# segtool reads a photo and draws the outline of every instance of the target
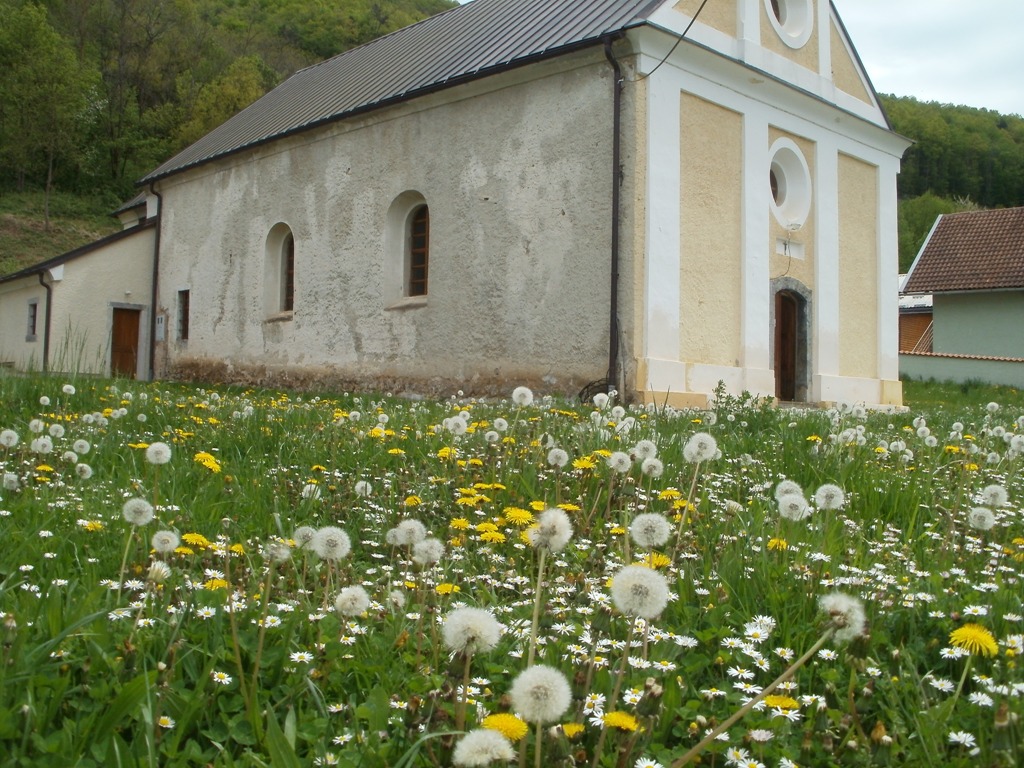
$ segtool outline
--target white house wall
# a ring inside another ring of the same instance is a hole
[[[120,307],[141,310],[137,377],[144,378],[148,372],[148,336],[151,295],[154,230],[150,226],[44,271],[45,281],[52,286],[48,371],[109,375],[113,308]],[[12,363],[19,370],[42,369],[47,295],[36,273],[0,285],[0,361]],[[29,300],[37,302],[37,332],[34,342],[26,339]]]
[[[483,385],[528,381],[569,390],[605,375],[608,358],[612,111],[611,70],[600,49],[504,74],[273,143],[167,179],[157,187],[162,196],[160,306],[168,320],[169,342],[158,347],[158,366],[166,370],[214,359],[229,367],[322,368],[327,375],[384,383],[400,378],[414,389],[438,382]],[[407,191],[423,195],[430,212],[429,290],[425,301],[392,302],[385,280],[389,273],[385,239],[386,216],[393,201]],[[268,318],[264,303],[264,244],[272,226],[287,224],[295,238],[295,310],[290,319]],[[190,295],[189,339],[174,337],[176,295],[185,289]]]

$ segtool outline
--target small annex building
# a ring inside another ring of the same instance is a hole
[[[156,231],[155,218],[147,218],[145,195],[140,195],[114,212],[122,222],[122,230],[94,242],[0,278],[0,365],[14,369],[80,373],[131,378],[148,378],[154,255]]]
[[[140,180],[157,217],[153,373],[263,383],[319,379],[329,384],[414,392],[506,393],[516,383],[562,393],[615,388],[636,401],[704,406],[721,382],[727,392],[803,401],[899,405],[896,179],[908,141],[894,133],[833,4],[821,0],[474,0],[299,72]]]
[[[906,377],[964,382],[973,381],[1024,387],[1024,336],[1018,330],[1024,322],[1024,207],[971,211],[939,215],[917,256],[902,291],[908,297],[931,295],[930,349],[918,349],[901,352],[900,370]]]

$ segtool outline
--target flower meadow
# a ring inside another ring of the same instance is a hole
[[[457,395],[440,402],[354,394],[331,396],[33,376],[0,379],[0,754],[10,766],[579,766],[633,768],[703,766],[1016,766],[1024,756],[1024,479],[1024,408],[1001,404],[931,412],[872,413],[859,406],[794,410],[722,395],[706,411],[634,406],[603,395],[583,404],[514,388],[506,399],[482,401]]]

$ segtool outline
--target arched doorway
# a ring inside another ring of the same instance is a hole
[[[797,290],[783,289],[774,293],[774,367],[776,382],[776,397],[783,402],[805,402],[808,396],[808,319],[807,300]]]

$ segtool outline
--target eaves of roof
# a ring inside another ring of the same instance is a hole
[[[43,272],[48,269],[61,265],[124,239],[128,238],[146,229],[156,226],[156,218],[150,218],[131,228],[119,231],[100,239],[84,245],[72,250],[4,276],[0,276],[0,284],[9,282]]]

